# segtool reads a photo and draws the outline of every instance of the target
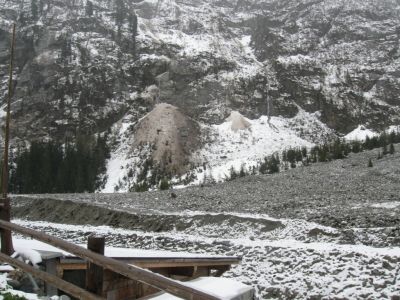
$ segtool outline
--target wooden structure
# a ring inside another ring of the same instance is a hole
[[[178,253],[176,257],[161,257],[148,256],[141,254],[140,256],[122,257],[111,257],[114,259],[123,263],[143,268],[172,279],[182,281],[188,281],[199,277],[208,276],[218,276],[222,275],[224,271],[229,270],[231,265],[239,263],[240,259],[236,257],[194,257],[178,257]],[[126,277],[109,270],[105,270],[101,276],[101,281],[100,286],[95,289],[87,289],[91,291],[97,290],[103,296],[108,299],[138,299],[159,292],[159,290],[149,285]],[[85,261],[77,257],[71,256],[65,256],[60,254],[49,259],[44,259],[44,263],[48,272],[52,272],[59,277],[67,281],[71,281],[82,288],[88,285],[87,271],[89,267]],[[47,288],[47,296],[56,295],[56,291]],[[55,264],[57,269],[52,268]]]
[[[229,268],[232,263],[238,263],[240,259],[233,257],[206,258],[158,257],[123,257],[113,258],[102,255],[52,236],[5,221],[0,220],[0,227],[12,231],[25,235],[63,250],[76,256],[69,259],[56,255],[58,261],[54,264],[50,264],[57,273],[53,274],[35,269],[23,263],[4,254],[0,255],[0,260],[23,270],[46,282],[49,286],[53,286],[77,298],[86,300],[97,299],[119,300],[126,299],[136,299],[162,291],[184,299],[203,300],[216,300],[220,298],[184,284],[176,279],[189,279],[204,275],[219,275]],[[66,272],[72,270],[85,272],[88,262],[92,263],[104,270],[101,289],[97,290],[95,294],[84,289],[86,282],[81,284],[77,283],[72,284],[65,279]]]

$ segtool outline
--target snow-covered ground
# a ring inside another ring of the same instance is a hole
[[[251,168],[257,166],[264,158],[273,154],[280,154],[283,150],[291,148],[305,147],[309,148],[315,145],[307,135],[307,131],[311,136],[313,131],[315,135],[329,134],[330,130],[318,120],[316,115],[301,111],[295,118],[291,119],[279,117],[273,117],[263,116],[258,119],[252,120],[242,117],[249,125],[236,131],[234,121],[230,119],[221,124],[212,126],[209,129],[211,133],[211,140],[205,144],[202,149],[193,155],[200,161],[202,165],[206,164],[206,169],[197,174],[197,179],[194,183],[199,183],[212,176],[217,182],[224,181],[229,175],[230,169],[234,168],[237,172],[243,167],[247,172],[251,172]]]
[[[379,135],[379,132],[369,129],[362,125],[359,125],[358,127],[349,133],[343,138],[348,141],[364,141],[367,137],[371,138]],[[393,125],[388,127],[385,131],[388,135],[392,132],[396,132],[396,133],[400,131],[400,127],[395,125]]]
[[[396,247],[380,248],[362,245],[341,244],[339,237],[341,233],[335,229],[300,220],[276,219],[263,215],[250,216],[246,214],[232,214],[236,221],[233,226],[232,220],[217,224],[202,225],[196,221],[187,230],[181,231],[175,230],[164,232],[147,232],[139,230],[128,230],[106,226],[72,225],[14,220],[18,224],[30,227],[59,236],[78,243],[83,243],[89,233],[105,235],[109,246],[133,248],[140,256],[147,252],[135,250],[140,249],[179,251],[202,254],[227,255],[236,255],[244,257],[242,263],[224,274],[224,278],[231,278],[255,287],[258,299],[267,298],[279,298],[304,299],[318,296],[324,299],[328,297],[383,299],[400,294],[400,248]],[[278,226],[273,229],[261,226],[259,222],[277,222]],[[208,213],[202,212],[187,212],[187,217],[191,216],[195,219]]]
[[[368,137],[366,136],[370,137],[370,138],[378,135],[378,133],[369,129],[365,128],[366,127],[361,125],[359,126],[351,132],[346,135],[345,138],[348,141],[363,141]]]

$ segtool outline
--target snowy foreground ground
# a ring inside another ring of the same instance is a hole
[[[79,243],[85,243],[88,235],[94,232],[105,235],[109,246],[145,249],[178,251],[224,255],[238,255],[243,257],[242,265],[234,266],[225,276],[255,287],[258,299],[274,298],[281,299],[400,299],[400,206],[399,189],[400,175],[398,171],[400,153],[376,161],[377,151],[371,151],[327,164],[318,164],[270,176],[254,176],[215,186],[177,190],[172,198],[171,192],[153,192],[140,194],[76,195],[61,195],[21,196],[13,198],[15,222]],[[373,159],[374,167],[368,169],[367,164],[369,158]]]
[[[381,248],[359,245],[342,245],[337,243],[337,230],[298,220],[279,220],[284,226],[267,232],[246,236],[243,231],[251,232],[255,226],[249,221],[238,223],[230,229],[226,223],[226,234],[213,234],[213,232],[221,232],[221,228],[217,229],[210,225],[203,235],[189,229],[182,232],[167,232],[159,233],[117,229],[106,226],[85,226],[16,220],[16,223],[50,233],[72,241],[84,243],[87,235],[93,232],[107,236],[108,245],[147,249],[162,249],[188,251],[195,253],[224,254],[243,256],[243,263],[229,271],[226,276],[256,287],[260,298],[274,297],[295,298],[306,298],[322,296],[335,296],[341,298],[353,298],[357,297],[372,299],[390,298],[395,295],[400,295],[400,248],[396,247]],[[263,230],[263,220],[269,225],[270,219],[265,216],[257,216],[258,230]]]

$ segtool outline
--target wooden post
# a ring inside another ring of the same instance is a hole
[[[9,77],[8,89],[7,106],[6,120],[5,133],[5,142],[3,159],[2,178],[2,200],[0,212],[0,219],[9,222],[11,218],[11,209],[10,200],[8,197],[8,184],[9,170],[8,166],[9,148],[10,115],[10,111],[11,101],[13,90],[13,65],[15,42],[15,31],[17,25],[13,24],[11,45],[10,54]],[[12,235],[10,230],[6,229],[1,229],[0,233],[1,235],[1,252],[8,255],[12,255],[14,251],[12,241]]]
[[[103,268],[89,261],[87,262],[86,279],[86,290],[97,295],[102,295],[103,289]],[[104,255],[105,245],[105,237],[89,236],[88,240],[87,249],[99,254]]]

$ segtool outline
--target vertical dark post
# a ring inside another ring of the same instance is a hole
[[[8,184],[9,170],[8,166],[9,148],[10,115],[10,110],[12,94],[13,82],[13,67],[14,59],[15,37],[15,33],[16,25],[13,23],[11,46],[10,52],[9,79],[8,87],[7,108],[5,130],[5,143],[3,159],[2,178],[2,200],[0,212],[0,219],[9,222],[11,218],[11,211],[10,200],[8,197]],[[12,235],[10,230],[1,229],[0,233],[1,235],[1,252],[8,255],[12,255],[14,251],[12,241]]]
[[[97,295],[102,295],[103,285],[103,268],[91,262],[87,262],[86,281],[86,290],[93,293]],[[88,241],[87,248],[92,251],[96,253],[104,255],[105,243],[105,238],[103,237],[89,236]]]

